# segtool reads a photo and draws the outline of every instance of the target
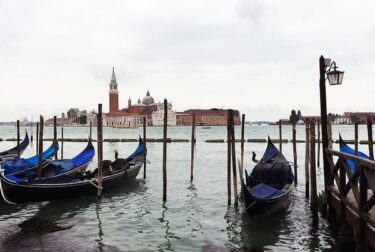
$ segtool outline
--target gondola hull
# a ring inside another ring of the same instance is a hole
[[[96,180],[84,180],[80,181],[78,180],[71,183],[56,183],[46,184],[22,185],[16,184],[2,178],[1,183],[4,198],[9,202],[14,203],[24,203],[46,201],[56,200],[81,196],[96,193],[98,189],[96,185]],[[128,169],[109,176],[103,177],[103,189],[104,191],[114,187],[125,185],[130,180],[134,179],[138,175],[143,163],[139,163]]]
[[[254,198],[249,192],[244,183],[242,183],[241,192],[241,200],[245,208],[246,212],[250,215],[263,215],[271,213],[276,211],[280,209],[283,209],[288,207],[291,201],[292,186],[291,187],[287,192],[276,199],[268,200],[263,200],[261,201]]]
[[[281,208],[288,206],[290,202],[290,196],[293,190],[294,176],[289,162],[285,158],[279,150],[275,147],[270,138],[268,138],[268,144],[261,160],[254,167],[249,176],[246,170],[245,173],[245,179],[241,181],[241,194],[240,199],[245,208],[246,212],[252,215],[265,214],[273,212]]]

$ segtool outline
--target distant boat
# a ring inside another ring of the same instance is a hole
[[[241,201],[242,201],[246,211],[250,214],[259,213],[267,213],[286,206],[290,201],[288,200],[293,188],[294,176],[290,164],[279,150],[275,147],[270,138],[268,138],[268,144],[265,152],[262,158],[253,169],[249,176],[245,169],[245,180],[242,179]]]
[[[203,126],[202,129],[211,129],[211,127],[209,126]]]
[[[125,125],[113,125],[112,128],[125,129],[137,129],[138,127],[139,126],[131,125],[123,124]]]
[[[5,159],[13,157],[17,157],[18,153],[18,149],[20,155],[22,154],[29,144],[29,138],[27,132],[24,138],[20,144],[19,143],[19,147],[17,146],[14,147],[8,150],[1,152],[0,153],[0,161],[4,160]]]

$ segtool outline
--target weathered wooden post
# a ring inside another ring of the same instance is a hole
[[[320,134],[320,122],[318,119],[317,123],[318,135],[317,146],[318,144],[317,153],[318,151],[317,156],[317,166],[320,167],[320,148],[321,144],[320,141],[321,143]]]
[[[308,121],[305,122],[306,130],[306,137],[305,156],[305,197],[308,198],[309,198],[310,190],[310,178],[309,165],[310,157],[309,159],[310,153],[310,124],[309,126],[310,122]]]
[[[364,209],[366,206],[368,198],[368,184],[365,171],[365,167],[361,165],[356,169],[360,169],[359,184],[359,207],[358,205],[359,215],[363,218],[360,218],[358,240],[359,240],[357,246],[360,248],[355,251],[371,251],[367,249],[365,249],[366,245],[366,233],[367,225],[366,220],[361,216],[365,213]]]
[[[40,129],[39,124],[39,122],[37,122],[36,125],[36,155],[40,154],[39,153],[39,127]]]
[[[103,137],[102,132],[103,128],[102,113],[102,104],[98,104],[97,124],[97,139],[98,159],[98,178],[97,176],[98,186],[97,197],[100,198],[101,198],[102,194],[102,188],[103,190],[102,183],[102,179],[103,173],[102,175],[103,157]]]
[[[281,153],[282,151],[282,122],[280,118],[279,120],[279,149]]]
[[[17,121],[17,156],[20,157],[20,145],[19,147],[20,143],[20,124],[18,119]]]
[[[60,155],[61,159],[63,159],[63,155],[64,139],[64,125],[65,115],[66,114],[62,113],[61,131],[61,150]]]
[[[295,184],[296,186],[298,182],[297,165],[297,158],[296,139],[296,124],[300,118],[300,113],[298,110],[298,115],[297,115],[295,110],[292,110],[289,119],[289,121],[292,125],[292,130],[293,136],[292,140],[293,148],[294,166],[294,171],[295,181],[294,179]]]
[[[38,178],[41,178],[42,176],[42,162],[43,144],[43,136],[44,120],[43,116],[40,116],[39,133],[39,143],[38,141],[39,146],[38,151],[39,151],[38,156],[38,168],[37,172],[38,174]]]
[[[358,121],[356,121],[355,124],[355,133],[354,137],[355,145],[355,155],[358,155]]]
[[[311,180],[311,208],[314,213],[318,212],[317,211],[317,190],[316,173],[316,169],[315,150],[315,122],[313,121],[311,122],[310,131],[310,143],[311,141],[310,150],[310,160]]]
[[[53,138],[56,143],[57,141],[57,118],[58,117],[54,116],[54,138]],[[55,160],[58,159],[58,155],[56,150],[55,156]]]
[[[328,148],[332,149],[333,138],[332,137],[332,121],[330,120],[328,120]]]
[[[92,137],[92,123],[90,120],[89,127],[89,138],[91,141]]]
[[[372,115],[368,116],[367,121],[368,138],[369,154],[369,158],[372,160],[374,160],[373,142],[372,129],[372,116],[370,116]]]
[[[146,148],[146,129],[147,117],[143,117],[143,141]],[[144,164],[144,171],[143,178],[146,179],[146,155],[144,155],[143,166]]]
[[[230,110],[231,122],[231,139],[232,157],[232,165],[233,179],[234,197],[235,203],[234,201],[234,206],[237,207],[238,207],[238,197],[237,178],[236,159],[235,142],[236,144],[235,137],[235,129],[234,124],[235,126],[234,117],[234,111],[232,110]]]
[[[194,155],[195,139],[195,114],[193,114],[192,117],[192,129],[191,146],[191,180],[190,180],[192,183],[193,179],[193,175],[194,159]]]
[[[31,120],[31,125],[30,123],[31,129],[30,130],[31,134],[30,139],[32,144],[33,142],[33,120]]]
[[[240,171],[241,173],[240,175],[241,179],[243,175],[244,163],[244,144],[245,140],[244,138],[245,126],[244,128],[245,122],[245,114],[242,114],[241,133],[241,162]]]
[[[298,182],[297,165],[297,157],[296,140],[296,123],[293,123],[293,130],[292,128],[293,132],[293,150],[294,164],[294,168],[295,182],[295,186]]]
[[[166,202],[167,198],[167,168],[166,164],[167,160],[167,134],[168,114],[168,108],[167,99],[164,99],[164,115],[163,134],[163,202]]]
[[[227,110],[227,187],[228,201],[228,205],[231,205],[231,157],[231,121],[230,110]]]

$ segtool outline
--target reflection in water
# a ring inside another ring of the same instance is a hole
[[[98,234],[99,238],[94,240],[98,242],[98,247],[100,251],[103,251],[103,247],[105,247],[105,244],[102,242],[103,240],[102,236],[104,235],[102,228],[102,222],[99,215],[100,205],[100,200],[98,200],[96,204],[96,209],[95,207],[97,222],[98,220]]]
[[[165,201],[162,206],[163,210],[164,209],[162,212],[162,217],[158,219],[161,223],[165,223],[165,236],[164,236],[166,240],[166,248],[163,248],[160,243],[157,247],[159,252],[160,251],[171,250],[171,245],[170,236],[173,234],[169,232],[170,227],[169,224],[169,220],[165,218],[165,214],[168,209],[165,204]]]
[[[281,209],[281,210],[268,215],[262,216],[258,216],[254,218],[250,217],[246,212],[242,212],[239,218],[236,219],[237,222],[235,223],[236,227],[240,227],[240,245],[243,250],[250,251],[262,251],[268,247],[266,246],[271,246],[277,243],[279,239],[280,231],[282,227],[282,223],[285,217],[286,213],[286,209]]]
[[[191,182],[187,189],[189,193],[188,193],[187,197],[186,206],[186,210],[191,214],[187,216],[187,218],[188,226],[191,227],[191,236],[195,238],[195,233],[199,232],[203,228],[202,224],[198,221],[198,217],[195,217],[202,212],[201,208],[197,206],[196,201],[197,203],[197,196],[198,198],[197,190],[193,182]]]

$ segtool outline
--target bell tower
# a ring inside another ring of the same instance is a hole
[[[118,86],[115,75],[114,68],[113,66],[113,68],[112,75],[110,84],[109,85],[110,88],[109,93],[109,113],[117,112],[119,109],[118,90]]]

